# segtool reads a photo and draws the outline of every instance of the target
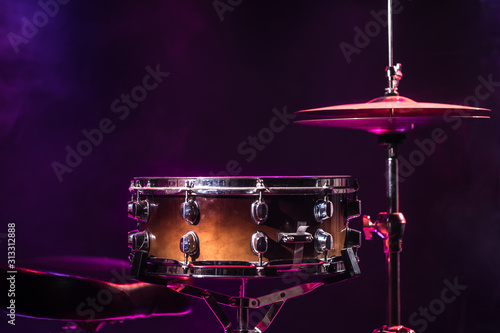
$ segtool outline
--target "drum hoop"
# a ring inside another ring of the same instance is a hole
[[[339,257],[332,257],[329,264],[329,269],[327,270],[322,260],[314,259],[306,259],[298,264],[299,269],[295,268],[298,265],[289,260],[274,260],[265,264],[267,268],[273,269],[271,275],[267,275],[265,269],[259,273],[256,263],[237,261],[220,261],[217,263],[214,261],[206,261],[194,262],[185,268],[179,261],[155,257],[150,257],[148,261],[153,265],[148,265],[146,274],[152,276],[179,277],[210,278],[234,278],[238,277],[251,278],[267,278],[276,277],[284,275],[329,275],[341,273],[345,270],[344,264]]]
[[[301,195],[353,193],[358,190],[356,186],[349,186],[350,176],[310,176],[290,177],[203,177],[191,178],[185,177],[177,178],[161,177],[157,178],[141,177],[135,177],[129,188],[130,191],[148,195],[182,195],[188,191],[192,194],[205,195],[248,195],[257,194],[261,192],[272,195],[294,194]]]

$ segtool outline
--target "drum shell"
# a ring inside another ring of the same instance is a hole
[[[264,200],[269,207],[268,218],[263,224],[257,225],[251,218],[251,205],[258,197],[254,195],[196,195],[192,196],[198,203],[200,210],[200,221],[194,226],[181,219],[180,207],[185,198],[180,195],[158,195],[142,196],[150,203],[150,219],[140,229],[148,231],[150,238],[150,247],[149,256],[180,261],[184,261],[184,254],[180,251],[179,244],[182,236],[190,231],[194,231],[199,239],[199,255],[190,260],[205,261],[237,261],[256,262],[258,257],[251,251],[250,243],[252,235],[259,230],[268,236],[268,251],[262,256],[265,261],[297,259],[317,258],[324,258],[324,254],[314,250],[314,242],[295,244],[277,244],[277,236],[278,232],[295,233],[300,221],[308,225],[307,232],[313,235],[320,228],[332,235],[334,248],[327,256],[340,256],[340,250],[344,247],[345,237],[345,225],[344,210],[345,194],[331,194],[327,196],[334,206],[333,216],[319,224],[314,217],[314,208],[317,201],[325,199],[325,195],[272,195],[264,196]]]

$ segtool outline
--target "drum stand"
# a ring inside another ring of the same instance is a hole
[[[371,238],[372,232],[377,234],[384,239],[384,252],[386,252],[388,285],[388,324],[379,329],[374,330],[373,333],[387,333],[391,332],[404,333],[416,333],[412,330],[401,325],[400,278],[400,253],[402,250],[402,240],[406,222],[403,214],[399,212],[398,159],[398,145],[404,142],[405,134],[401,133],[379,134],[379,143],[387,146],[386,151],[386,182],[387,212],[380,213],[377,221],[372,222],[369,216],[363,216],[363,229],[367,240]]]
[[[171,288],[180,293],[203,299],[219,321],[226,333],[253,333],[264,332],[269,326],[281,309],[287,299],[307,293],[322,285],[322,283],[313,283],[304,285],[284,291],[279,291],[257,298],[251,298],[245,297],[246,278],[241,278],[242,282],[240,288],[239,297],[233,297],[200,288],[182,284],[169,286]],[[259,323],[252,329],[248,328],[251,324],[249,321],[249,310],[258,308],[267,305],[271,305]],[[231,321],[219,304],[237,308],[237,316],[238,328],[234,331]]]
[[[319,276],[319,281],[305,283],[283,290],[278,289],[271,293],[263,296],[251,298],[246,296],[245,288],[248,278],[241,278],[242,282],[240,288],[239,297],[234,297],[191,285],[180,283],[169,283],[168,277],[149,275],[146,271],[146,267],[148,259],[148,253],[140,251],[136,252],[134,256],[132,270],[132,276],[144,282],[152,283],[166,286],[171,289],[179,293],[204,300],[223,327],[225,333],[262,333],[268,328],[281,309],[287,299],[303,295],[312,291],[324,285],[328,285],[333,284],[356,277],[360,275],[360,271],[357,258],[353,247],[349,246],[341,250],[341,259],[344,267],[343,271],[334,275]],[[270,306],[258,324],[254,325],[249,319],[249,313],[250,309],[257,309],[266,306]],[[231,321],[220,305],[237,308],[237,323],[238,328],[234,330]]]

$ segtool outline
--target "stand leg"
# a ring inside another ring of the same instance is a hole
[[[352,247],[348,247],[341,250],[342,258],[345,268],[344,272],[325,278],[323,282],[319,281],[306,283],[286,289],[280,290],[255,298],[250,298],[246,296],[246,288],[247,278],[243,278],[238,298],[204,289],[196,286],[179,283],[168,284],[167,287],[179,293],[193,297],[203,299],[222,326],[225,333],[263,333],[271,324],[277,315],[287,299],[297,297],[313,291],[322,286],[336,283],[356,277],[360,274],[357,257]],[[249,313],[250,309],[258,309],[269,305],[269,308],[260,322],[255,325],[249,321]],[[221,305],[237,308],[237,328],[234,330],[231,321],[221,307]],[[163,277],[149,276],[143,273],[141,280],[161,285],[165,285],[167,280]]]

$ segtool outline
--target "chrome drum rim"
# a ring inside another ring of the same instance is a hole
[[[135,177],[131,182],[129,189],[132,194],[155,195],[182,195],[188,191],[193,194],[204,195],[254,195],[262,191],[267,195],[280,195],[335,194],[352,193],[357,190],[357,186],[351,184],[351,176],[300,176],[296,177],[288,176],[284,177],[280,176],[268,177],[177,177]]]

